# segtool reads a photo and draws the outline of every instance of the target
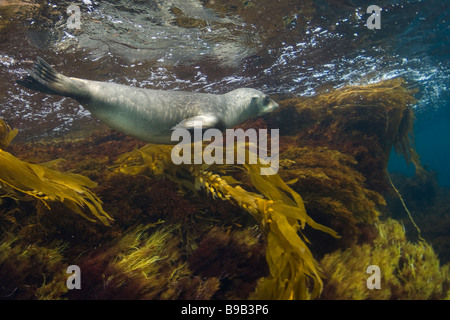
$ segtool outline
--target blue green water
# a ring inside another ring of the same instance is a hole
[[[439,184],[450,187],[450,95],[449,91],[450,41],[450,3],[446,1],[427,0],[429,1],[405,2],[405,13],[401,15],[401,10],[393,17],[386,16],[386,21],[385,25],[394,26],[392,38],[393,42],[392,52],[409,60],[417,60],[417,66],[404,72],[405,78],[417,84],[419,91],[418,96],[419,100],[415,107],[416,120],[414,133],[417,151],[421,158],[421,162],[427,169],[436,172]],[[410,175],[414,173],[413,167],[408,165],[393,153],[389,167],[390,171],[400,171]]]

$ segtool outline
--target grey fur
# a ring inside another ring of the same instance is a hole
[[[37,58],[33,70],[29,70],[29,76],[17,82],[23,86],[40,91],[74,98],[94,115],[112,128],[145,141],[155,143],[174,144],[170,139],[173,129],[180,128],[192,129],[191,124],[197,120],[202,122],[203,128],[215,127],[220,129],[231,128],[246,120],[275,110],[279,105],[259,90],[244,88],[237,89],[222,95],[176,91],[170,91],[136,88],[118,84],[67,77],[59,73],[41,58]]]

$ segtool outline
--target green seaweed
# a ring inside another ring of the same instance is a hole
[[[167,227],[155,227],[155,223],[135,227],[113,242],[89,253],[88,255],[81,257],[77,264],[83,272],[84,290],[74,290],[69,293],[69,299],[182,299],[209,299],[219,289],[219,282],[217,278],[211,278],[204,280],[194,278],[186,263],[182,261],[183,256],[180,247],[180,238],[175,236],[173,231],[178,226],[174,225]]]
[[[45,246],[35,243],[30,243],[21,240],[19,236],[9,232],[4,235],[0,241],[0,299],[47,299],[58,298],[68,290],[65,281],[67,277],[65,270],[67,266],[64,260],[63,253],[67,246],[64,242],[55,241]],[[51,282],[55,282],[55,285],[50,287],[46,286]]]

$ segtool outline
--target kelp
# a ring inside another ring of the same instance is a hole
[[[97,219],[107,226],[112,219],[103,209],[101,200],[88,188],[94,188],[98,185],[86,177],[77,174],[60,172],[49,168],[43,165],[33,164],[22,161],[4,150],[0,149],[0,197],[7,197],[19,200],[23,200],[36,199],[44,203],[46,207],[50,209],[49,202],[60,202],[73,211],[87,219],[93,221]],[[17,132],[11,129],[2,121],[0,124],[0,141],[3,147],[6,147],[14,137]],[[90,211],[91,217],[84,212],[86,208]]]
[[[270,272],[270,276],[262,280],[257,290],[257,297],[261,299],[300,299],[315,298],[320,295],[322,288],[322,280],[315,260],[306,243],[308,239],[300,237],[301,230],[307,225],[336,237],[338,236],[334,231],[313,221],[307,214],[301,197],[293,190],[277,175],[260,175],[260,168],[267,165],[260,162],[253,164],[245,163],[242,167],[250,178],[251,184],[261,194],[245,190],[240,185],[232,186],[239,183],[234,177],[224,175],[228,172],[236,171],[236,167],[229,165],[174,165],[170,159],[171,147],[165,147],[154,145],[148,145],[125,155],[118,161],[128,160],[118,169],[123,173],[136,174],[147,172],[155,175],[162,174],[186,187],[196,189],[203,188],[214,197],[229,201],[251,214],[258,222],[267,242],[266,257]],[[248,159],[250,151],[245,145],[239,145],[235,148],[244,148]],[[222,176],[213,172],[222,172]]]
[[[380,214],[380,208],[386,204],[385,200],[381,194],[365,187],[365,178],[355,167],[357,163],[354,157],[326,147],[314,147],[291,147],[282,152],[280,164],[281,168],[280,175],[286,181],[294,181],[289,185],[305,199],[309,213],[318,218],[321,222],[331,226],[342,235],[342,240],[348,245],[357,242],[361,234],[359,226],[366,225],[372,225],[377,221]]]
[[[414,118],[412,110],[407,107],[416,101],[412,95],[415,91],[407,88],[402,78],[395,78],[390,80],[368,85],[349,86],[299,101],[288,100],[284,103],[295,103],[298,112],[303,112],[307,109],[317,112],[314,116],[326,121],[328,129],[327,139],[341,139],[349,134],[357,134],[353,131],[362,131],[378,137],[381,145],[385,153],[390,153],[393,145],[398,152],[404,155],[407,160],[411,159],[412,143],[410,135]],[[329,118],[331,109],[336,109],[333,118]],[[342,133],[332,137],[331,132]],[[321,127],[326,123],[320,123]]]
[[[304,230],[306,225],[317,226],[306,213],[303,199],[306,199],[308,213],[334,229],[338,228],[345,238],[341,245],[354,245],[361,241],[371,241],[376,235],[376,224],[385,201],[382,195],[389,187],[386,177],[386,168],[390,152],[393,146],[409,160],[417,164],[417,155],[414,150],[412,132],[413,112],[409,106],[414,103],[413,90],[408,89],[403,80],[399,78],[365,86],[351,86],[310,97],[299,97],[280,101],[280,109],[276,117],[266,117],[264,121],[268,127],[279,128],[281,133],[280,176],[260,176],[257,165],[229,166],[219,165],[175,166],[171,164],[168,151],[164,151],[159,147],[149,146],[136,152],[130,160],[137,162],[132,166],[122,168],[122,172],[133,173],[162,174],[186,187],[202,187],[214,197],[222,198],[246,210],[259,222],[267,241],[266,257],[271,274],[263,281],[258,289],[259,297],[272,298],[304,298],[308,296],[307,283],[312,280],[314,288],[321,288],[320,275],[309,256]],[[328,252],[336,247],[335,241],[327,250],[322,251]],[[243,171],[250,181],[242,180]],[[285,183],[276,180],[290,181],[288,189]],[[312,290],[311,297],[317,296],[317,291]],[[255,122],[249,125],[255,127]]]
[[[310,97],[297,97],[281,100],[279,110],[276,117],[267,117],[264,125],[280,128],[280,174],[284,180],[299,179],[290,186],[304,198],[308,211],[317,220],[331,227],[342,235],[342,241],[327,244],[321,248],[324,252],[334,249],[336,244],[348,246],[364,239],[371,239],[375,236],[373,227],[385,205],[384,194],[393,189],[387,177],[387,166],[391,152],[394,149],[415,165],[417,173],[423,174],[418,156],[414,149],[414,138],[412,132],[414,116],[412,106],[416,100],[414,96],[415,90],[409,88],[403,79],[397,78],[366,85],[348,86],[332,90]]]
[[[449,297],[449,264],[441,266],[437,255],[429,244],[425,240],[413,244],[406,239],[404,227],[398,222],[392,219],[378,222],[379,235],[374,241],[373,245],[366,243],[342,250],[338,250],[326,256],[319,262],[326,276],[326,289],[323,294],[322,299],[350,299],[354,300],[371,299],[444,299]],[[369,290],[367,286],[367,280],[371,274],[366,273],[367,267],[376,264],[380,269],[380,289]]]
[[[257,299],[302,299],[315,298],[320,295],[322,288],[321,277],[314,258],[307,246],[298,233],[307,225],[337,237],[334,231],[313,221],[306,213],[301,197],[285,184],[283,180],[277,175],[265,176],[259,175],[259,165],[246,165],[247,172],[251,177],[254,185],[266,198],[254,193],[245,190],[239,186],[233,187],[228,184],[225,179],[209,171],[202,170],[197,174],[197,178],[203,187],[212,195],[235,203],[249,213],[259,222],[267,241],[266,257],[270,272],[270,276],[263,280],[257,289]],[[312,293],[307,290],[308,278],[314,281]]]
[[[106,210],[116,219],[112,229],[85,222],[79,226],[63,215],[45,216],[39,222],[44,228],[27,227],[35,221],[26,203],[7,218],[21,217],[28,213],[27,221],[17,221],[17,225],[25,225],[19,234],[32,244],[45,233],[46,239],[63,238],[73,246],[65,255],[68,261],[81,265],[85,290],[72,290],[63,298],[158,299],[240,299],[244,298],[285,299],[316,298],[322,290],[321,298],[347,297],[342,290],[352,290],[351,280],[340,277],[348,268],[363,281],[359,293],[364,295],[367,261],[357,250],[372,251],[378,232],[379,218],[384,199],[381,195],[387,190],[385,172],[387,160],[386,150],[398,141],[411,142],[410,136],[403,140],[409,132],[412,113],[407,104],[413,99],[399,79],[372,85],[372,91],[356,87],[344,88],[314,97],[281,100],[279,113],[242,126],[280,128],[280,176],[260,176],[260,169],[263,164],[223,165],[174,165],[171,160],[172,146],[150,145],[127,152],[140,143],[117,133],[101,132],[88,139],[55,144],[55,142],[10,146],[9,151],[36,163],[67,156],[67,160],[58,167],[95,177],[101,186],[96,191],[104,201]],[[413,258],[411,254],[398,263],[406,273],[403,279],[391,286],[390,298],[404,298],[406,292],[398,289],[399,285],[415,282],[404,262],[412,262],[423,253],[430,260],[428,275],[433,276],[435,258],[425,249]],[[163,221],[169,228],[177,226],[170,236],[151,227],[125,233],[131,226]],[[40,297],[58,297],[59,289],[52,290],[50,284]],[[336,254],[329,264],[318,264],[315,258]],[[148,245],[153,233],[165,241],[156,241],[158,248]],[[61,228],[77,235],[75,242],[61,232]],[[64,284],[67,274],[52,281],[52,285]],[[324,226],[330,227],[342,236],[339,240],[328,236],[337,234]],[[4,211],[10,210],[11,201],[5,201]],[[63,213],[64,207],[57,205],[53,210]],[[339,292],[334,290],[341,282],[346,283]],[[11,190],[28,199],[34,196]],[[388,261],[384,252],[379,261]],[[332,274],[335,266],[338,271],[337,278]],[[91,233],[83,233],[87,225]],[[359,259],[349,260],[354,254]],[[440,294],[431,293],[430,298]],[[116,166],[110,166],[117,159]]]
[[[353,86],[348,86],[311,97],[296,97],[280,101],[280,110],[276,117],[267,118],[266,122],[269,127],[280,128],[280,135],[285,136],[281,149],[291,146],[302,147],[327,147],[353,157],[357,162],[354,167],[366,178],[366,187],[377,192],[384,192],[390,187],[386,180],[385,173],[392,147],[419,168],[420,164],[418,156],[414,149],[414,138],[412,132],[414,116],[411,106],[416,101],[413,95],[415,91],[408,88],[404,80],[400,78],[395,78],[389,80],[367,85]]]
[[[7,147],[14,138],[17,135],[18,131],[17,129],[12,130],[5,122],[3,119],[0,119],[0,149],[3,149]]]

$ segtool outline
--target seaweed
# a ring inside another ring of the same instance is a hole
[[[309,214],[318,221],[331,227],[342,235],[341,241],[335,242],[321,241],[321,254],[329,252],[340,246],[350,246],[366,239],[373,239],[374,225],[383,211],[386,204],[384,197],[392,188],[387,175],[387,166],[390,154],[393,149],[404,156],[407,161],[414,163],[418,176],[426,176],[414,147],[414,137],[412,133],[414,114],[411,107],[416,101],[414,97],[415,90],[410,89],[403,79],[397,78],[368,85],[349,86],[338,89],[334,89],[312,97],[298,97],[281,100],[279,110],[275,116],[265,118],[265,125],[280,128],[280,176],[287,181],[298,179],[290,186],[304,198]],[[321,237],[310,233],[314,237]]]
[[[331,226],[342,235],[341,241],[347,246],[357,243],[361,234],[360,227],[372,225],[377,221],[380,214],[380,208],[386,204],[383,196],[379,193],[365,187],[365,178],[356,168],[357,161],[351,156],[329,148],[319,147],[291,147],[280,154],[281,159],[280,164],[282,168],[280,176],[287,181],[293,182],[289,185],[305,199],[308,212],[324,224]],[[329,250],[339,244],[335,242],[327,244],[323,250]]]
[[[244,164],[243,168],[249,177],[252,186],[262,194],[247,191],[238,185],[231,186],[239,182],[231,176],[220,176],[212,171],[224,173],[237,170],[235,166],[227,165],[214,165],[210,168],[206,165],[174,165],[170,159],[171,147],[150,144],[136,151],[126,154],[120,159],[121,165],[118,170],[124,173],[135,174],[149,173],[155,175],[165,175],[182,186],[192,190],[203,188],[213,197],[229,201],[251,214],[259,223],[262,231],[266,237],[266,258],[270,272],[270,276],[261,281],[257,289],[257,297],[263,299],[300,299],[315,298],[320,295],[322,288],[322,282],[316,261],[305,242],[306,238],[302,239],[299,234],[303,228],[307,225],[338,238],[338,236],[333,230],[317,223],[307,215],[301,196],[289,187],[277,174],[271,175],[260,175],[260,169],[268,164],[259,163],[255,164]],[[243,148],[246,153],[245,159],[250,159],[250,151],[247,144],[238,144],[234,148]]]
[[[116,219],[111,227],[73,219],[61,202],[61,198],[45,199],[46,193],[26,194],[35,189],[4,187],[11,197],[22,201],[15,207],[13,200],[4,198],[2,205],[2,231],[11,228],[26,249],[26,243],[53,248],[51,241],[61,238],[70,245],[64,253],[64,259],[80,266],[83,271],[83,290],[68,290],[61,287],[68,276],[52,269],[46,270],[48,283],[35,278],[28,294],[34,291],[35,298],[104,299],[231,299],[256,298],[266,299],[357,298],[448,298],[448,267],[437,268],[437,257],[427,243],[409,243],[403,239],[405,233],[397,223],[388,230],[383,219],[384,194],[390,187],[385,172],[390,149],[395,146],[414,162],[416,157],[411,130],[413,115],[408,105],[414,100],[400,78],[373,85],[350,87],[332,91],[315,97],[280,100],[281,109],[277,114],[246,122],[244,128],[278,127],[283,134],[280,138],[280,169],[278,175],[266,176],[260,174],[263,163],[231,165],[173,164],[171,158],[172,146],[147,145],[112,131],[97,132],[90,139],[42,142],[8,146],[8,152],[20,155],[26,169],[34,173],[28,162],[39,163],[63,157],[69,160],[56,163],[59,170],[83,174],[99,183],[94,192],[105,202],[103,209]],[[387,276],[381,290],[369,291],[365,285],[366,266],[378,263]],[[14,132],[4,124],[0,133],[5,148]],[[55,214],[43,216],[50,204]],[[249,145],[237,145],[245,150],[248,159]],[[85,185],[86,189],[95,187],[94,182]],[[39,164],[44,168],[49,169],[49,164]],[[425,273],[418,270],[423,264]],[[76,204],[82,211],[84,204]],[[446,234],[442,228],[442,242]]]
[[[46,246],[39,245],[35,243],[31,244],[24,242],[17,236],[7,232],[3,237],[0,243],[0,299],[36,299],[58,298],[67,291],[64,278],[59,277],[64,274],[65,266],[63,254],[62,254],[66,247],[65,243],[57,242],[50,243]],[[61,280],[50,291],[47,285],[55,279]]]
[[[247,299],[254,291],[256,287],[258,279],[269,274],[265,257],[265,245],[257,226],[249,228],[235,230],[231,228],[223,228],[218,226],[214,226],[202,237],[195,251],[189,256],[187,260],[189,267],[193,272],[195,276],[210,278],[212,277],[220,279],[220,289],[214,294],[213,299]]]
[[[217,278],[212,277],[206,280],[192,278],[192,273],[182,259],[179,240],[173,233],[177,226],[163,227],[158,227],[154,224],[136,226],[115,241],[84,256],[77,262],[84,275],[84,290],[74,290],[68,294],[69,299],[208,299],[218,290],[219,282]]]
[[[271,127],[280,127],[280,135],[287,135],[282,144],[285,149],[289,146],[304,147],[327,147],[353,157],[356,162],[354,166],[365,178],[366,187],[377,192],[384,192],[390,188],[385,176],[387,165],[392,148],[404,156],[407,161],[413,163],[420,172],[421,168],[420,161],[414,147],[414,138],[412,132],[414,116],[411,106],[416,100],[413,95],[415,91],[408,88],[404,80],[400,78],[395,78],[390,80],[363,86],[349,86],[311,97],[297,97],[280,101],[280,110],[276,117],[267,118],[267,125]]]
[[[438,256],[426,241],[421,241],[417,243],[412,243],[406,240],[404,227],[398,222],[392,219],[388,219],[377,223],[379,234],[372,246],[366,243],[328,254],[319,262],[327,278],[326,290],[321,298],[326,299],[445,299],[449,294],[449,281],[448,274],[450,265],[440,266]],[[367,266],[376,265],[380,268],[381,276],[380,290],[369,290],[366,285],[366,281],[369,276],[366,272]]]
[[[2,149],[6,148],[15,137],[17,135],[18,131],[17,129],[12,130],[5,122],[3,119],[0,119],[0,149]]]
[[[49,202],[61,202],[68,208],[73,211],[91,221],[96,221],[94,217],[104,224],[109,225],[112,218],[103,210],[101,200],[93,193],[89,189],[97,186],[97,184],[89,179],[81,175],[70,173],[64,173],[49,168],[44,165],[33,164],[22,161],[4,150],[0,149],[0,180],[1,190],[0,197],[7,197],[20,200],[38,199],[50,210]],[[1,131],[1,142],[5,148],[15,136],[16,131],[11,131],[3,122],[0,123]],[[88,209],[93,217],[88,216],[85,212],[84,208]]]

